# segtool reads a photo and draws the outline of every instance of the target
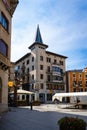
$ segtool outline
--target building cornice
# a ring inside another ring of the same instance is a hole
[[[48,45],[39,43],[40,42],[35,42],[27,48],[31,49],[31,48],[36,45],[45,46],[43,47],[48,48]]]
[[[22,61],[26,58],[30,56],[31,54],[32,53],[28,53],[26,54],[14,63],[17,64]]]
[[[58,56],[62,58],[66,58],[64,59],[68,58],[68,57],[55,53],[47,51],[45,52],[48,54],[52,54],[50,55]]]
[[[12,16],[19,2],[18,0],[2,0],[3,3],[5,7],[10,14]]]

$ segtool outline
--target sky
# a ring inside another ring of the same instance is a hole
[[[23,56],[31,51],[27,48],[34,42],[37,26],[39,23],[39,26],[41,34],[43,41],[43,43],[48,45],[47,51],[49,51],[62,55],[69,57],[66,60],[66,70],[77,69],[84,69],[87,65],[87,0],[19,0],[19,3],[13,16],[12,21],[12,31],[11,50],[11,61],[14,62],[21,58]]]

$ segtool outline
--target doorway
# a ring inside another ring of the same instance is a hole
[[[45,94],[44,93],[40,93],[39,96],[40,101],[41,103],[45,103]]]

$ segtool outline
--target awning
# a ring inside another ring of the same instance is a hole
[[[87,92],[69,92],[65,93],[57,93],[52,96],[59,97],[72,97],[83,96],[87,96]]]
[[[17,92],[17,94],[34,94],[34,92],[24,90],[20,89],[18,89]],[[13,94],[14,92],[15,91],[11,91],[10,93],[9,91],[9,94]]]

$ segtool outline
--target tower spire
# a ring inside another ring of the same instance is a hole
[[[43,42],[40,31],[39,27],[39,23],[37,26],[37,29],[35,38],[35,42],[42,43],[43,45]]]

